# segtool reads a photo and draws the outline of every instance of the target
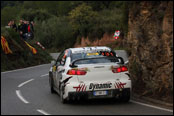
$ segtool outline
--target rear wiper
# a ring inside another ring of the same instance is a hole
[[[72,62],[69,66],[72,68],[78,67],[79,66],[75,65],[76,62],[84,60],[96,59],[107,58],[105,57],[96,57],[94,58],[87,58],[79,59],[72,61]]]

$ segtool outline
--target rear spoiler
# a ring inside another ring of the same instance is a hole
[[[87,58],[79,59],[72,61],[72,62],[69,66],[72,68],[78,67],[78,66],[74,64],[78,61],[86,60],[95,59],[97,59],[106,58],[106,57],[97,57],[93,58]],[[107,58],[114,59],[120,59],[121,62],[117,64],[124,64],[124,59],[121,57],[108,57]]]

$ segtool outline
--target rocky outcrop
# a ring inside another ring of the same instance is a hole
[[[140,2],[134,2],[130,8],[129,13],[129,23],[128,21],[129,28],[128,37],[126,41],[129,48],[131,52],[129,59],[129,71],[130,71],[133,83],[133,90],[142,95],[148,95],[157,96],[162,99],[167,99],[167,96],[173,96],[173,1],[154,2],[146,1]]]

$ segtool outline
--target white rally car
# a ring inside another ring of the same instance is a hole
[[[74,100],[82,98],[92,99],[97,98],[119,98],[123,101],[128,102],[130,98],[131,88],[131,82],[128,70],[124,62],[123,58],[117,56],[115,52],[108,47],[102,46],[104,47],[90,47],[74,48],[70,48],[65,50],[61,52],[56,61],[52,61],[52,67],[50,68],[49,75],[49,81],[51,90],[51,94],[57,92],[60,96],[62,104],[70,100]]]

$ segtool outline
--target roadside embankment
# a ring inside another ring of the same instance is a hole
[[[52,59],[50,55],[44,50],[39,47],[35,42],[35,40],[29,41],[29,43],[28,41],[29,47],[20,37],[18,33],[11,29],[6,29],[1,27],[1,36],[3,36],[7,42],[8,44],[9,49],[13,52],[11,53],[6,54],[4,50],[4,49],[1,48],[1,72],[11,70],[23,68],[27,67],[32,66],[43,64],[50,63],[51,59]],[[30,47],[29,46],[33,46],[31,47],[35,48],[37,53],[34,54]]]

